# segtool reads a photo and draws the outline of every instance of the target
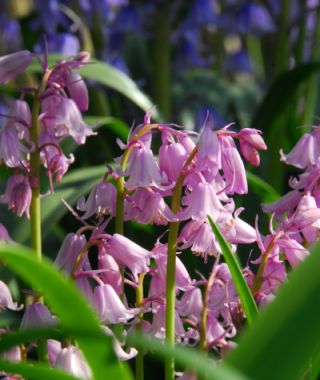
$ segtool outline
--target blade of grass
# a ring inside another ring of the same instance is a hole
[[[214,234],[215,235],[220,246],[229,269],[236,289],[238,293],[242,306],[247,318],[249,324],[251,325],[258,316],[259,313],[255,302],[251,292],[243,276],[239,265],[234,255],[231,251],[229,245],[226,241],[219,229],[210,216],[208,214],[208,219]]]

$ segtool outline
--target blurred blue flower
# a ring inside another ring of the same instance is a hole
[[[274,32],[276,28],[274,21],[271,16],[267,9],[262,5],[256,3],[252,1],[249,1],[240,6],[238,11],[235,15],[235,19],[236,27],[240,33],[251,33],[258,34]]]
[[[0,44],[7,54],[8,53],[16,51],[20,49],[22,42],[20,23],[15,19],[9,18],[7,14],[1,12],[0,17]]]
[[[225,63],[225,67],[224,67],[226,72],[243,73],[251,73],[253,68],[247,51],[243,49],[241,49],[241,50],[235,53],[228,56]]]
[[[61,33],[57,34],[46,36],[48,47],[49,52],[60,53],[64,55],[73,55],[77,54],[80,50],[80,46],[78,38],[74,35],[70,33]],[[43,52],[43,43],[39,42],[34,48],[35,52]]]

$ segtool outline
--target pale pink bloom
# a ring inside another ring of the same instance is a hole
[[[118,339],[114,337],[114,333],[113,333],[111,329],[106,326],[101,326],[106,335],[111,336],[113,337],[113,347],[116,355],[121,361],[125,361],[129,360],[133,358],[137,355],[138,351],[134,348],[130,347],[128,352],[123,349],[121,344]]]
[[[165,305],[160,305],[155,314],[153,314],[153,319],[152,324],[148,326],[144,325],[142,330],[146,333],[156,337],[157,338],[163,340],[165,339],[165,312],[166,308]],[[185,336],[186,333],[182,322],[180,317],[175,310],[175,330],[176,338],[178,341]]]
[[[87,137],[95,134],[89,126],[83,121],[82,116],[75,102],[71,99],[56,95],[48,95],[42,100],[42,111],[45,116],[43,122],[47,131],[58,138],[70,136],[74,139],[77,144],[84,144]]]
[[[269,259],[264,270],[263,277],[262,275],[263,282],[261,287],[261,291],[267,293],[271,292],[272,293],[282,284],[287,280],[287,273],[286,268],[284,263],[275,256]]]
[[[74,71],[69,71],[67,86],[70,96],[74,101],[80,110],[81,111],[87,111],[88,109],[89,101],[88,90],[86,85],[83,79],[80,74]]]
[[[247,223],[238,217],[239,213],[243,210],[240,209],[235,212],[235,217],[232,217],[232,215],[225,213],[223,217],[218,220],[219,225],[223,234],[230,243],[237,244],[249,244],[254,242],[257,240],[256,233],[255,229]]]
[[[80,253],[84,247],[87,242],[85,235],[73,233],[69,233],[65,238],[54,262],[56,266],[62,269],[67,273],[70,274],[77,259]],[[79,264],[79,268],[82,267],[87,260],[86,255],[84,255]]]
[[[177,300],[177,304],[176,307],[179,314],[180,315],[189,319],[197,323],[200,321],[201,316],[203,309],[203,302],[201,290],[195,286],[192,290],[185,292],[181,299],[182,300]]]
[[[207,344],[208,346],[215,345],[224,345],[228,342],[225,340],[226,336],[226,332],[224,328],[221,323],[219,323],[215,317],[209,314],[207,320],[207,325],[206,336]]]
[[[153,155],[152,151],[143,144],[140,144],[133,147],[128,160],[128,166],[125,175],[129,177],[127,181],[126,186],[130,191],[138,187],[147,187],[152,186],[157,187],[161,187],[160,184],[166,181],[166,177],[160,173],[160,169]]]
[[[161,145],[159,152],[159,164],[161,171],[165,172],[169,181],[175,183],[182,170],[184,164],[188,157],[188,153],[184,147],[181,143],[176,142],[174,143]]]
[[[305,259],[305,257],[309,255],[309,251],[296,241],[296,240],[286,237],[286,238],[279,239],[277,242],[280,247],[284,253],[286,257],[292,268],[295,268],[301,262]]]
[[[48,339],[47,342],[48,360],[51,366],[55,366],[54,365],[59,354],[62,348],[61,346],[61,342],[58,341],[53,339]]]
[[[77,273],[74,280],[77,287],[85,297],[89,303],[93,308],[95,307],[93,295],[93,290],[88,277],[90,276],[86,276],[87,272],[79,272],[81,273]]]
[[[153,251],[155,258],[158,271],[161,280],[163,285],[164,290],[166,286],[167,268],[167,245],[158,243]],[[186,291],[192,289],[191,279],[188,272],[186,268],[178,256],[176,256],[176,268],[175,272],[176,280],[176,288],[180,290]]]
[[[94,290],[94,297],[95,309],[96,309],[100,319],[102,323],[115,324],[122,323],[126,322],[131,319],[141,311],[139,308],[130,309],[126,308],[120,299],[118,295],[112,286],[107,284],[97,286]]]
[[[306,133],[300,139],[291,151],[286,156],[283,152],[283,150],[280,150],[281,160],[296,167],[300,168],[304,168],[310,164],[314,165],[317,163],[320,152],[316,138],[312,134]]]
[[[119,265],[123,267],[128,267],[132,273],[136,281],[139,273],[144,273],[148,272],[149,259],[152,253],[143,248],[129,239],[119,234],[114,234],[108,241],[107,249],[107,253],[113,256]]]
[[[259,155],[258,150],[266,150],[267,147],[263,139],[260,135],[261,131],[255,129],[243,128],[238,135],[240,142],[240,150],[245,160],[252,164],[252,165],[257,166],[260,164],[260,159]]]
[[[178,376],[178,379],[181,380],[196,380],[198,379],[196,375],[193,373],[189,371],[187,371],[183,373],[182,376]]]
[[[209,160],[211,165],[215,165],[219,170],[221,167],[221,148],[220,143],[217,136],[217,133],[210,128],[206,127],[202,130],[199,141],[199,149],[198,154],[201,159],[205,159]]]
[[[133,195],[127,198],[127,202],[125,204],[125,220],[135,220],[142,224],[165,224],[176,219],[174,215],[160,194],[150,188],[138,188]]]
[[[12,296],[10,291],[6,284],[2,281],[0,281],[0,310],[4,308],[7,308],[13,310],[19,310],[23,307],[18,307],[16,302],[13,302]]]
[[[221,252],[220,246],[218,244],[212,231],[211,227],[206,220],[202,221],[196,220],[192,220],[183,227],[178,240],[179,242],[179,249],[186,249],[191,247],[192,252],[196,254],[203,255],[206,261],[208,255],[215,255],[219,252]]]
[[[94,186],[89,195],[86,201],[84,197],[80,198],[77,204],[77,208],[85,213],[81,218],[85,220],[89,218],[95,214],[99,215],[108,214],[113,216],[115,215],[116,201],[116,189],[111,183],[107,182],[100,182]]]
[[[297,231],[301,231],[310,226],[313,227],[319,227],[320,213],[320,209],[316,208],[312,208],[308,209],[303,209],[301,210],[297,209],[291,216],[287,224],[290,230],[296,229]]]
[[[16,213],[20,217],[25,213],[28,219],[30,216],[29,211],[31,202],[32,194],[32,190],[28,178],[20,174],[13,174],[8,180],[5,193],[2,197],[2,202],[8,203],[8,209]]]
[[[221,135],[220,137],[222,157],[222,167],[224,175],[226,182],[226,192],[230,194],[245,194],[248,192],[248,188],[245,169],[239,153],[232,138],[228,136]]]
[[[21,361],[22,355],[21,356],[21,351],[19,346],[15,346],[8,350],[3,352],[0,354],[0,358],[12,362],[17,362]],[[11,377],[4,377],[6,378],[1,377],[2,380],[7,379],[7,380],[11,380]],[[1,371],[0,374],[2,374]]]
[[[300,192],[296,190],[291,190],[293,191],[290,191],[278,200],[269,204],[264,204],[263,203],[262,208],[264,212],[273,213],[277,215],[281,215],[286,212],[290,214],[294,209],[296,207],[302,196],[301,192]]]
[[[106,254],[104,245],[99,245],[98,267],[101,271],[101,277],[104,282],[111,285],[119,296],[122,292],[123,282],[121,273],[119,267],[114,258],[110,255]]]
[[[55,318],[51,314],[47,307],[43,304],[38,302],[30,305],[26,310],[23,316],[20,327],[22,329],[30,329],[34,328],[43,327],[54,326],[57,322]]]
[[[182,203],[188,207],[178,214],[178,219],[186,219],[203,220],[207,218],[207,215],[210,215],[215,222],[218,218],[220,213],[224,210],[222,205],[212,185],[208,183],[199,182],[192,191],[188,194],[182,199]]]
[[[88,380],[92,379],[92,373],[86,361],[81,352],[77,347],[73,346],[68,346],[70,347],[62,348],[57,357],[54,367],[61,369],[81,379]]]
[[[16,76],[21,73],[31,64],[32,60],[32,53],[27,50],[24,50],[0,57],[0,83],[5,84]]]

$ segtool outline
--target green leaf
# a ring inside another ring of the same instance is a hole
[[[80,197],[87,194],[93,188],[95,184],[101,180],[106,171],[106,167],[103,165],[94,167],[77,169],[67,174],[59,185],[55,186],[55,193],[41,200],[42,218],[42,224],[43,238],[44,238],[51,233],[51,228],[68,212],[68,210],[62,201],[63,198],[70,206],[74,207]],[[12,233],[13,238],[25,244],[28,241],[30,233],[29,222],[24,218],[19,221]]]
[[[113,378],[130,379],[125,367],[121,366],[113,351],[111,337],[105,336],[101,329],[96,315],[82,295],[71,282],[71,281],[55,268],[50,261],[44,258],[42,262],[36,261],[33,251],[24,247],[15,245],[0,244],[0,257],[8,267],[19,275],[35,289],[43,292],[46,301],[58,317],[62,326],[66,331],[71,330],[85,328],[87,332],[91,332],[92,336],[75,336],[79,346],[83,352],[92,370],[96,380],[104,379],[109,376]]]
[[[205,356],[194,349],[178,346],[173,347],[161,341],[139,334],[129,334],[127,337],[127,342],[131,345],[139,349],[148,350],[153,351],[156,356],[163,359],[174,357],[177,364],[191,370],[201,377],[202,377],[208,380],[244,380],[248,378],[233,368],[227,365],[218,366],[213,363],[213,359],[209,359]]]
[[[226,363],[234,366],[245,373],[253,380],[281,380],[285,379],[298,380],[305,372],[312,358],[318,359],[316,353],[319,348],[320,334],[319,324],[320,316],[320,304],[319,300],[320,278],[319,274],[320,262],[320,244],[318,243],[312,250],[311,255],[296,269],[290,274],[288,282],[279,289],[276,299],[269,304],[251,327],[247,329],[239,340],[239,346],[226,357]]]
[[[308,63],[306,64],[302,64],[291,70],[285,72],[278,77],[271,86],[265,97],[261,103],[252,121],[252,127],[260,129],[263,131],[269,131],[277,118],[295,98],[296,94],[296,91],[300,85],[314,74],[320,70],[320,63]]]
[[[99,128],[104,127],[109,130],[110,130],[123,141],[125,142],[127,139],[129,131],[129,129],[126,123],[119,119],[114,117],[112,117],[106,116],[108,117],[100,116],[87,116],[83,119],[95,129]]]
[[[229,245],[221,233],[219,229],[210,216],[208,214],[208,220],[220,246],[229,269],[236,289],[238,293],[243,308],[247,318],[249,324],[251,325],[258,316],[258,311],[257,307],[247,283],[244,278],[241,271],[240,267],[234,255],[231,251]]]
[[[258,195],[263,203],[268,203],[274,201],[275,201],[280,198],[280,194],[268,183],[261,178],[254,174],[246,170],[246,174],[248,182],[250,189],[251,190]]]
[[[5,361],[0,359],[0,369],[8,373],[15,374],[19,374],[24,377],[31,380],[74,380],[79,379],[66,373],[61,370],[57,369],[53,369],[46,366],[42,364],[36,363],[29,364],[25,362],[13,362]]]
[[[151,108],[153,104],[150,100],[138,87],[132,79],[119,70],[108,64],[94,59],[92,59],[91,63],[80,69],[80,74],[85,78],[93,80],[115,90],[124,95],[143,110],[146,111]],[[57,60],[61,60],[67,58],[60,54],[49,54],[49,67],[53,66]],[[41,73],[42,69],[37,61],[35,61],[29,66],[28,71],[32,73]],[[154,116],[157,117],[156,113]]]

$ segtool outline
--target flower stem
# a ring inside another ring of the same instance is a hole
[[[135,368],[136,372],[136,380],[144,380],[144,359],[143,350],[139,350],[135,360],[136,366]],[[139,275],[139,279],[138,286],[136,290],[136,307],[142,307],[142,305],[144,297],[143,287],[144,273],[140,273]],[[142,327],[143,319],[143,311],[141,311],[138,315],[140,322],[136,327],[137,331],[140,331]]]
[[[42,256],[42,244],[41,221],[40,185],[40,172],[41,164],[40,160],[39,137],[40,127],[38,117],[40,112],[41,104],[40,97],[46,86],[51,72],[47,70],[44,75],[40,85],[35,94],[32,110],[32,115],[30,133],[30,139],[34,146],[34,150],[30,155],[30,174],[34,183],[32,187],[32,195],[30,209],[30,223],[31,245],[35,253],[36,258],[41,262]],[[47,361],[48,359],[46,340],[44,339],[39,339],[37,343],[39,361]],[[33,299],[27,301],[37,301],[43,303],[43,297],[33,297]]]
[[[175,341],[175,282],[176,260],[176,249],[179,227],[179,222],[172,222],[169,224],[168,245],[167,270],[166,293],[166,341],[168,345],[173,346]],[[172,211],[175,215],[179,211],[182,192],[184,176],[184,170],[191,162],[198,150],[198,147],[195,147],[186,161],[178,178],[173,192],[172,201]],[[168,357],[165,362],[165,380],[173,380],[175,376],[175,363],[173,357]]]

